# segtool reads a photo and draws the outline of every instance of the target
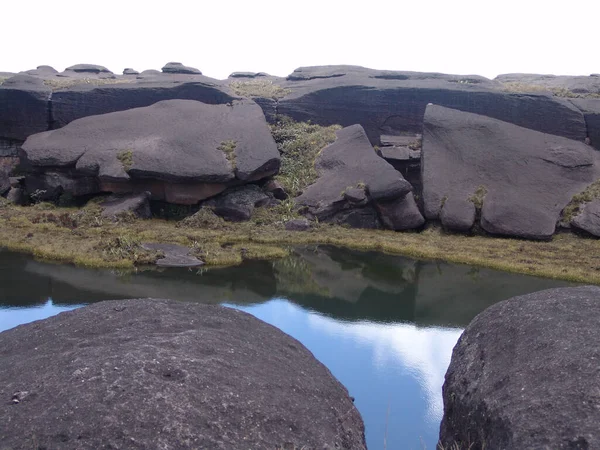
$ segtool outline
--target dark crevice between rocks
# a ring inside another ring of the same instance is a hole
[[[52,97],[53,93],[54,92],[50,91],[47,101],[48,124],[47,131],[53,130],[54,129],[54,125],[53,108]]]

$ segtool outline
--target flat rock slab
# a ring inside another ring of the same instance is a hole
[[[189,254],[191,250],[187,247],[173,244],[147,243],[143,243],[142,248],[151,251],[158,251],[163,253],[164,257],[156,261],[156,265],[163,267],[195,267],[204,265],[204,262]]]
[[[454,349],[443,387],[444,415],[441,426],[440,439],[445,448],[500,449],[600,449],[600,362],[599,345],[600,287],[583,287],[552,289],[512,298],[490,307],[476,317],[465,330]]]
[[[147,299],[102,302],[0,333],[0,397],[0,441],[3,447],[17,450],[34,448],[61,449],[243,449],[318,448],[365,449],[363,422],[347,391],[313,355],[294,338],[244,312],[224,307],[164,300]]]

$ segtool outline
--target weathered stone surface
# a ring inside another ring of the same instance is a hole
[[[267,192],[271,193],[275,199],[282,200],[287,200],[288,196],[283,187],[278,181],[271,179],[264,185],[263,189]]]
[[[125,68],[123,71],[123,75],[138,75],[141,74],[137,71],[131,68]]]
[[[74,120],[84,117],[148,106],[164,100],[177,99],[195,100],[211,104],[224,104],[232,102],[235,98],[228,92],[215,80],[202,76],[164,75],[159,72],[155,75],[149,74],[145,71],[140,76],[144,77],[136,81],[101,85],[80,85],[64,90],[55,91],[52,95],[52,128],[60,128]]]
[[[24,74],[19,74],[6,80],[0,86],[0,138],[16,141],[24,141],[29,135],[49,129],[49,103],[51,92],[50,88],[46,86],[40,78]]]
[[[25,204],[27,199],[26,196],[24,189],[21,188],[11,187],[7,195],[7,200],[14,204],[18,205],[22,205]]]
[[[0,368],[4,398],[0,405],[0,440],[5,447],[16,449],[31,448],[31,441],[23,436],[35,436],[38,447],[69,449],[128,448],[175,448],[181,449],[214,448],[282,448],[286,447],[365,449],[363,423],[346,390],[314,356],[296,340],[246,313],[229,308],[184,302],[149,299],[102,302],[0,333],[0,352],[3,362]]]
[[[76,64],[65,69],[66,72],[70,71],[78,73],[105,74],[111,74],[113,73],[104,66],[89,64]]]
[[[229,75],[229,78],[251,78],[266,77],[270,77],[270,75],[266,73],[262,72],[234,72]]]
[[[598,395],[600,388],[598,345],[600,334],[597,323],[600,312],[600,287],[584,287],[552,289],[510,299],[490,307],[476,317],[465,330],[454,349],[443,387],[444,413],[440,433],[441,444],[450,449],[457,443],[460,448],[485,449],[591,449],[600,447]]]
[[[571,226],[584,231],[600,238],[600,200],[595,200],[582,206],[579,212],[571,222]]]
[[[354,205],[358,205],[362,206],[368,204],[368,198],[366,193],[364,189],[360,188],[351,188],[344,191],[344,199],[350,203]]]
[[[29,75],[45,77],[48,76],[53,76],[59,73],[58,72],[58,71],[52,67],[47,65],[36,66],[38,67],[35,69],[25,71],[24,73]]]
[[[163,195],[172,199],[185,197],[181,203],[188,204],[186,197],[195,198],[203,197],[202,184],[215,184],[212,195],[224,190],[223,184],[234,180],[251,181],[275,174],[279,168],[279,153],[260,108],[250,100],[236,101],[230,105],[211,105],[189,100],[172,100],[158,103],[152,106],[80,119],[63,128],[31,136],[23,145],[23,156],[27,163],[38,170],[53,168],[74,168],[77,174],[99,178],[105,188],[115,185],[126,186],[139,180],[143,191],[158,192],[147,185],[149,179],[168,183],[161,185],[164,190],[170,189],[183,194]],[[140,192],[140,187],[130,186],[129,192]],[[122,188],[115,192],[127,192]]]
[[[600,99],[593,99],[575,98],[571,99],[572,103],[583,112],[587,128],[588,137],[591,145],[600,151]]]
[[[112,196],[100,204],[102,210],[102,216],[112,218],[117,218],[121,215],[130,213],[139,218],[147,219],[151,218],[151,212],[149,200],[151,196],[150,191],[137,194],[133,194],[122,196]]]
[[[8,191],[11,186],[10,180],[13,170],[17,167],[19,163],[19,159],[14,157],[0,157],[0,195],[2,195]]]
[[[412,192],[403,197],[388,201],[376,201],[375,206],[379,214],[379,216],[385,228],[397,231],[404,231],[418,228],[424,225],[425,221],[416,204]]]
[[[312,225],[310,221],[306,219],[292,219],[294,220],[290,220],[285,223],[285,229],[289,231],[307,231],[311,229]]]
[[[164,256],[156,261],[156,266],[167,267],[197,267],[203,265],[205,263],[191,254],[191,249],[190,248],[175,244],[145,243],[141,247],[147,250],[161,252]]]
[[[202,205],[209,207],[219,216],[228,221],[232,221],[236,222],[249,220],[255,208],[267,205],[273,198],[267,195],[257,186],[252,184],[250,185],[230,189],[216,197],[208,200]]]
[[[485,115],[539,131],[584,141],[586,132],[582,113],[565,99],[557,98],[545,93],[521,94],[506,92],[501,83],[477,76],[465,76],[430,73],[382,71],[352,66],[301,67],[288,77],[288,81],[277,83],[291,91],[289,95],[279,101],[277,107],[279,113],[301,121],[309,120],[322,125],[340,124],[346,126],[361,123],[374,146],[380,144],[380,135],[390,135],[421,132],[426,105],[430,102],[452,108]]]
[[[364,131],[360,124],[342,129],[336,132],[337,140],[322,150],[315,163],[315,167],[319,176],[316,182],[308,187],[296,200],[298,204],[307,207],[309,213],[324,221],[338,221],[333,218],[341,211],[347,209],[347,203],[344,194],[346,190],[360,187],[367,190],[370,200],[391,200],[404,197],[412,189],[409,183],[390,165],[378,156],[372,148]]]
[[[64,192],[74,196],[80,196],[92,194],[100,192],[99,183],[97,178],[80,174],[72,170],[60,171],[51,171],[41,173],[30,173],[25,176],[25,189],[28,195],[32,196],[39,201],[56,201]]]
[[[0,157],[14,157],[18,156],[19,149],[22,141],[13,140],[5,139],[0,138]]]
[[[162,69],[162,73],[183,74],[202,75],[202,72],[196,68],[185,66],[181,63],[177,62],[168,62]]]
[[[422,153],[422,174],[425,217],[429,219],[439,219],[443,198],[455,200],[472,198],[479,190],[483,205],[481,217],[481,226],[489,233],[537,239],[547,239],[553,234],[561,212],[574,195],[582,191],[590,184],[600,177],[599,153],[583,143],[533,131],[491,118],[463,112],[434,105],[429,105],[425,117],[424,137]],[[461,215],[462,207],[456,209],[452,201],[445,208],[448,215]]]
[[[443,227],[448,230],[453,231],[465,232],[470,230],[474,225],[476,218],[476,208],[474,202],[465,197],[451,197],[444,200],[439,217]]]

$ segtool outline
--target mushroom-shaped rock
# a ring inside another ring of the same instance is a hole
[[[131,68],[125,68],[123,71],[123,75],[139,75],[139,72]]]
[[[600,316],[600,287],[585,287],[551,289],[509,299],[490,307],[476,317],[465,330],[454,349],[443,387],[444,413],[440,431],[440,442],[444,448],[497,449],[600,449],[600,410],[598,402],[600,387],[598,343],[600,339],[598,320]]]
[[[23,156],[30,165],[40,170],[55,167],[75,169],[77,174],[99,178],[104,187],[102,190],[112,192],[134,192],[149,190],[155,199],[166,200],[173,203],[192,204],[223,191],[226,183],[236,180],[246,182],[260,179],[277,173],[280,164],[279,153],[260,107],[250,100],[235,101],[229,105],[212,105],[190,100],[167,100],[151,106],[79,119],[60,129],[33,135],[23,145]]]
[[[302,344],[284,333],[244,312],[224,307],[163,300],[148,299],[102,302],[0,333],[2,393],[5,397],[0,404],[0,440],[5,447],[15,449],[30,448],[33,435],[37,447],[71,449],[127,448],[229,449],[245,448],[328,448],[365,449],[364,428],[361,418],[346,390]]]
[[[97,74],[111,74],[113,73],[104,66],[89,64],[78,64],[69,67],[65,69],[65,72],[69,72],[69,71],[78,73]]]
[[[355,204],[352,193],[350,201],[345,194],[347,190],[354,194],[356,188],[366,189],[370,202],[387,202],[403,198],[412,191],[412,187],[392,166],[377,155],[360,125],[352,125],[336,132],[336,141],[323,149],[316,160],[315,165],[319,177],[315,183],[311,185],[296,199],[297,203],[308,208],[308,212],[322,220],[346,223],[357,227],[377,227],[377,215],[371,204],[367,205]]]
[[[470,198],[481,210],[481,225],[486,231],[495,234],[537,239],[549,239],[554,232],[562,210],[574,196],[600,177],[600,154],[584,143],[527,129],[492,118],[429,104],[426,110],[421,164],[425,216],[429,219],[439,219],[443,204],[445,220],[454,217],[467,226],[471,219],[472,208],[465,203]]]
[[[571,220],[571,225],[577,229],[582,230],[596,237],[600,237],[600,200],[596,199],[582,206],[580,212]]]
[[[202,73],[199,69],[191,67],[185,66],[181,63],[177,62],[168,62],[162,69],[162,73],[177,74],[183,74],[202,75]]]

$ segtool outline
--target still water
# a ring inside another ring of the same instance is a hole
[[[185,269],[149,270],[126,274],[38,262],[29,257],[0,250],[0,331],[100,300],[149,297],[208,303],[219,303],[246,311],[286,332],[300,341],[346,386],[365,422],[367,442],[369,449],[435,449],[443,410],[441,388],[452,350],[462,330],[475,315],[494,303],[510,297],[567,284],[562,282],[438,262],[420,261],[372,252],[365,253],[330,247],[297,248],[291,257],[276,261],[255,261],[231,268],[192,270]]]

